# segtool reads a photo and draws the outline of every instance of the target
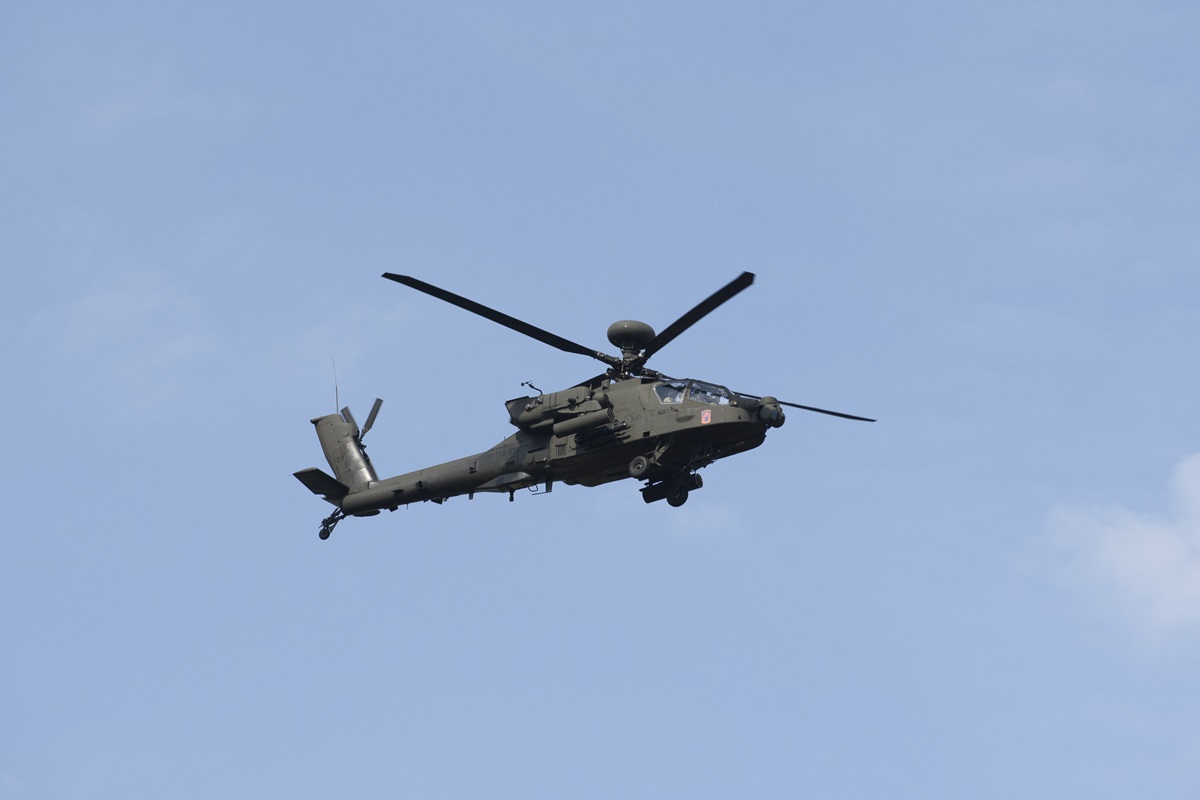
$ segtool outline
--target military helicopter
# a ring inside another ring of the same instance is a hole
[[[408,276],[386,273],[383,277],[449,303],[563,351],[593,358],[607,365],[606,372],[565,390],[547,393],[525,383],[539,393],[506,401],[510,421],[519,431],[484,452],[380,481],[362,442],[378,415],[383,400],[377,398],[361,430],[349,408],[311,420],[334,477],[315,467],[293,473],[305,487],[337,508],[320,526],[319,537],[326,540],[338,522],[349,516],[372,516],[417,502],[442,503],[451,497],[481,493],[507,493],[511,502],[517,490],[542,487],[549,493],[556,482],[592,487],[629,477],[646,484],[640,491],[646,504],[664,500],[673,507],[682,506],[703,483],[697,471],[720,459],[758,447],[769,429],[784,425],[783,406],[870,423],[869,418],[732,391],[716,383],[670,377],[645,367],[647,361],[686,330],[753,283],[755,275],[745,272],[658,333],[643,321],[621,320],[608,327],[608,341],[622,353],[617,356],[594,350],[463,297]]]

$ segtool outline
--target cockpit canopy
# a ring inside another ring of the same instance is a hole
[[[724,387],[695,380],[672,380],[663,382],[655,386],[654,390],[660,402],[665,405],[673,405],[681,403],[686,399],[710,405],[730,405],[736,396],[729,390]]]

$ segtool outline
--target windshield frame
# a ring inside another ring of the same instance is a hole
[[[676,406],[689,401],[708,406],[723,406],[736,405],[737,395],[726,387],[714,383],[692,379],[671,379],[661,381],[655,384],[653,389],[660,405]]]
[[[688,381],[687,399],[706,405],[725,406],[733,404],[736,395],[727,388],[717,384],[693,379]]]

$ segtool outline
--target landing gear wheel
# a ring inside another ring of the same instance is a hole
[[[327,540],[336,526],[347,515],[339,509],[331,515],[323,520],[319,532],[319,538],[322,540]]]
[[[688,490],[682,489],[673,493],[666,498],[669,506],[677,508],[682,506],[687,502],[689,494]]]
[[[636,479],[640,479],[645,476],[649,470],[651,465],[649,459],[644,456],[640,455],[632,459],[628,469],[630,476]]]

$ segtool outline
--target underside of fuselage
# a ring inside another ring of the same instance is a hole
[[[631,477],[630,464],[638,456],[648,457],[653,463],[646,479],[693,471],[720,459],[756,448],[765,441],[766,428],[760,424],[734,422],[678,431],[674,433],[609,443],[587,450],[577,450],[569,456],[550,462],[550,471],[555,480],[568,484],[592,487]]]

